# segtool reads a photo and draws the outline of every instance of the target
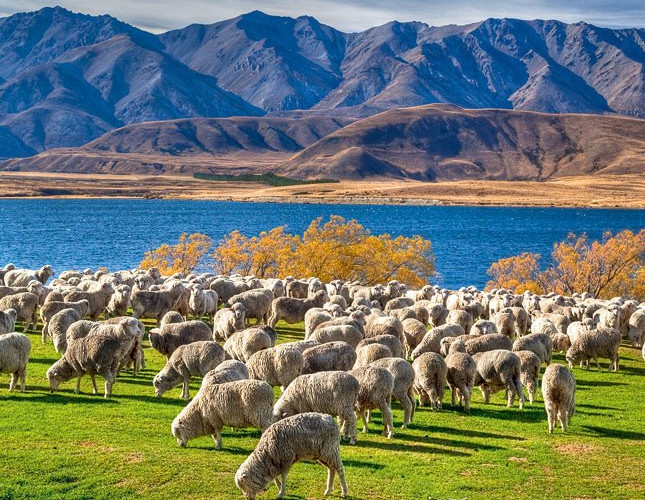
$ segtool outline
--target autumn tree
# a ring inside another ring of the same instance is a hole
[[[538,293],[550,291],[568,295],[575,293],[589,292],[593,297],[608,298],[620,295],[643,298],[645,290],[645,229],[637,233],[628,230],[620,232],[613,236],[610,232],[606,232],[600,241],[590,241],[586,234],[579,235],[569,234],[566,240],[554,245],[550,264],[542,271],[539,265],[540,255],[524,253],[518,256],[499,260],[489,268],[488,273],[493,279],[487,284],[488,288],[500,287],[510,288],[519,293],[528,290]]]
[[[155,250],[151,250],[145,253],[144,258],[138,267],[146,269],[156,266],[163,275],[171,275],[178,272],[186,274],[190,273],[200,267],[206,266],[206,259],[213,245],[211,238],[206,235],[198,233],[189,234],[183,233],[180,237],[177,243],[173,245],[163,244]]]

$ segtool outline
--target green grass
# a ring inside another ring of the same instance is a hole
[[[395,437],[390,441],[381,436],[380,415],[376,411],[369,435],[360,434],[357,445],[341,445],[350,497],[370,499],[472,499],[543,498],[628,499],[645,498],[645,424],[645,365],[635,349],[622,347],[620,373],[574,370],[578,383],[577,408],[568,433],[549,435],[542,400],[523,409],[505,407],[503,393],[497,393],[487,405],[476,391],[470,417],[450,406],[447,391],[442,412],[418,409],[411,429],[401,430],[402,409],[394,403]],[[102,499],[125,498],[166,499],[209,499],[242,498],[233,481],[235,471],[258,442],[259,430],[224,430],[222,451],[216,451],[211,437],[195,438],[186,449],[179,448],[170,433],[170,423],[185,404],[178,398],[180,388],[168,392],[163,399],[154,398],[151,380],[164,363],[161,355],[146,347],[147,369],[136,378],[127,372],[118,378],[111,401],[92,395],[89,378],[83,380],[81,395],[73,395],[74,381],[64,384],[59,392],[50,395],[45,377],[46,370],[57,358],[51,343],[42,345],[38,334],[30,334],[33,346],[25,394],[8,394],[8,376],[2,375],[0,390],[0,499]],[[289,474],[287,492],[290,498],[321,498],[327,472],[314,463],[297,463]],[[280,341],[302,338],[302,327],[280,324]],[[273,487],[261,498],[273,498],[277,490]],[[196,379],[190,390],[193,395],[200,384]],[[561,354],[554,361],[565,362]]]
[[[274,187],[311,184],[317,184],[338,183],[341,181],[333,179],[300,180],[276,175],[272,173],[258,174],[245,174],[237,175],[215,174],[196,173],[192,176],[197,179],[216,181],[254,182],[266,184]]]

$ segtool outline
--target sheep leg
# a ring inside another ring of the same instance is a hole
[[[221,450],[222,446],[221,431],[221,429],[216,428],[212,436],[215,442],[217,450]]]
[[[105,374],[105,392],[104,396],[106,399],[111,397],[112,393],[112,387],[115,381],[115,375],[110,372]]]
[[[11,374],[9,389],[9,392],[13,392],[15,388],[16,383],[18,378],[17,372]]]
[[[77,381],[75,390],[75,394],[80,394],[80,387],[82,375],[80,375],[77,377]]]
[[[381,413],[383,418],[384,426],[384,435],[390,440],[393,436],[393,417],[391,408],[389,404],[382,404],[380,408]]]
[[[189,390],[189,381],[188,379],[184,379],[183,386],[182,394],[182,398],[186,400],[190,399]]]
[[[98,394],[98,388],[96,382],[95,376],[93,375],[91,375],[91,379],[93,388],[93,394]]]
[[[461,390],[462,396],[464,403],[464,409],[465,413],[470,413],[471,388],[467,387],[463,387]]]
[[[43,324],[42,333],[42,343],[45,344],[48,333],[47,332],[47,323]]]
[[[561,427],[563,432],[566,432],[568,423],[567,420],[568,414],[565,408],[563,407],[562,407],[558,409],[558,420],[560,421]]]
[[[547,401],[545,404],[548,422],[549,433],[553,433],[553,431],[555,424],[555,417],[556,419],[555,410],[553,403]]]
[[[451,391],[451,405],[454,406],[455,406],[456,400],[456,390],[457,392],[456,386],[451,385],[450,387]]]
[[[360,415],[361,421],[362,419],[363,425],[362,432],[364,433],[368,433],[368,427],[367,423],[368,421],[366,415],[367,415],[367,411],[362,409],[358,409],[357,411]]]
[[[276,498],[280,498],[284,497],[286,488],[286,481],[287,475],[289,471],[288,467],[282,471],[280,476],[281,476],[280,484],[278,484],[278,479],[276,476],[276,487],[277,485],[279,490]]]
[[[406,411],[406,426],[410,424],[413,420],[416,408],[416,403],[414,394],[414,390],[411,386],[407,395],[407,400],[410,407],[409,417]],[[405,407],[405,404],[402,400],[402,402]]]
[[[335,473],[335,471],[333,467],[327,466],[328,471],[326,487],[324,494],[326,496],[332,493]]]
[[[344,413],[342,417],[344,421],[345,426],[347,426],[346,431],[349,438],[349,444],[355,444],[356,440],[356,416],[354,412],[353,408],[348,408]]]

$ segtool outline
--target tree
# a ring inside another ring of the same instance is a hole
[[[205,260],[213,245],[211,238],[203,234],[198,233],[194,233],[190,235],[183,233],[175,245],[163,244],[155,250],[151,250],[145,253],[144,258],[140,264],[140,268],[145,269],[156,266],[163,275],[171,275],[178,272],[186,274],[191,273],[199,267],[204,267],[206,264]]]

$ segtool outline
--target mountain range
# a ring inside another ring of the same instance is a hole
[[[210,25],[195,24],[155,36],[109,16],[87,16],[56,7],[0,18],[0,158],[25,157],[50,149],[81,146],[108,133],[103,142],[114,152],[151,139],[126,139],[122,146],[113,142],[134,124],[172,120],[164,129],[167,139],[190,133],[191,126],[204,133],[229,127],[229,139],[236,140],[236,133],[248,138],[251,149],[264,141],[263,151],[282,153],[302,151],[294,160],[310,166],[317,156],[310,149],[323,133],[332,135],[316,151],[325,151],[347,123],[389,110],[444,102],[466,108],[493,108],[550,113],[588,113],[645,118],[645,29],[605,29],[583,23],[567,24],[556,21],[492,19],[469,25],[435,27],[416,22],[393,22],[358,33],[344,33],[308,17],[291,18],[270,16],[257,11]],[[398,169],[396,161],[362,148],[351,155],[369,155]],[[429,179],[439,174],[412,168],[405,174]],[[295,127],[288,119],[309,117],[309,121]],[[211,120],[247,116],[248,122],[235,118],[228,124]],[[271,137],[252,136],[254,126]],[[445,116],[450,110],[438,107]],[[94,143],[89,149],[99,151]]]

